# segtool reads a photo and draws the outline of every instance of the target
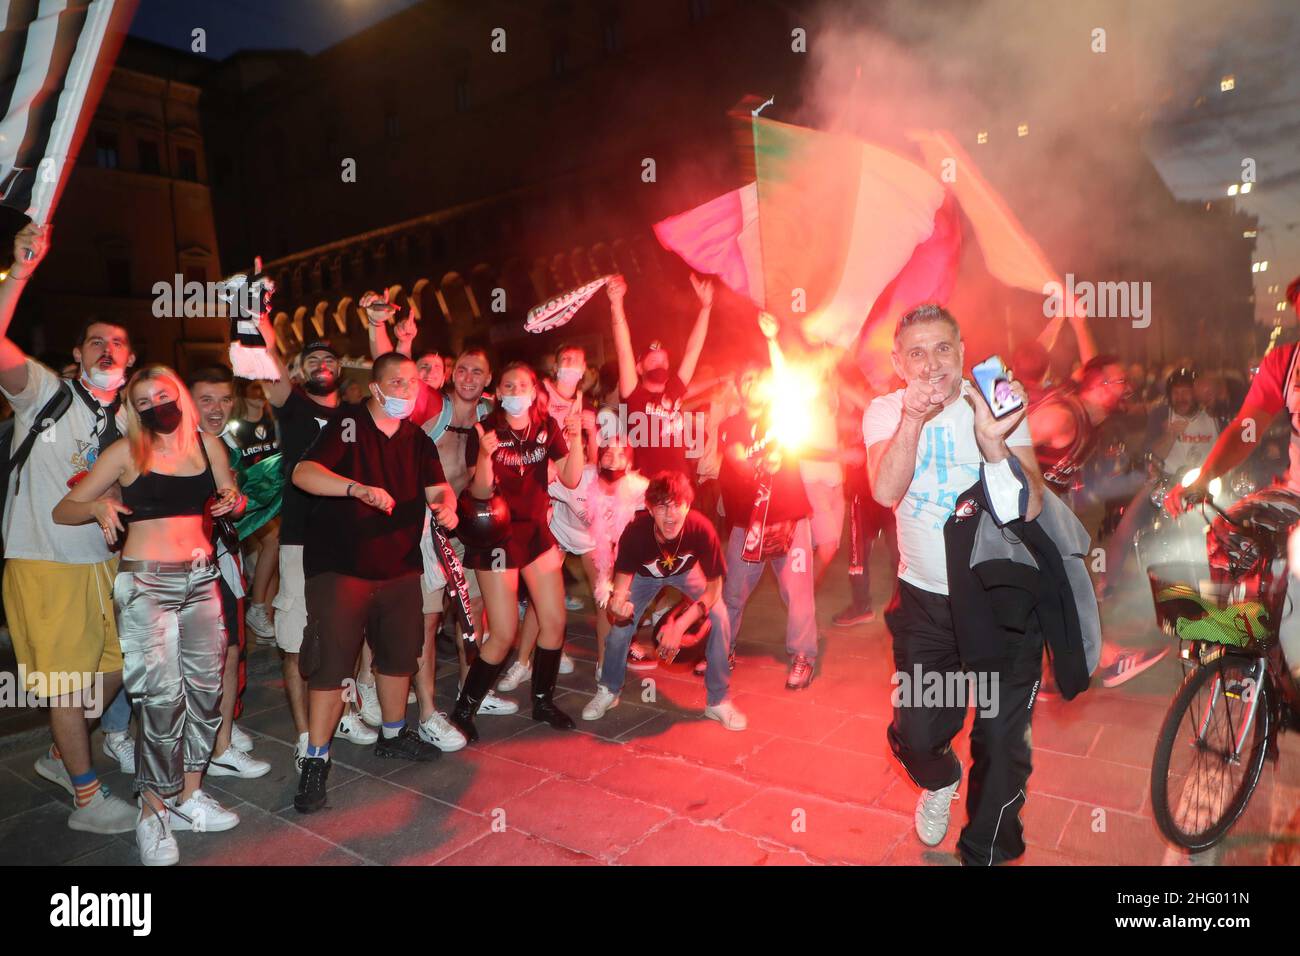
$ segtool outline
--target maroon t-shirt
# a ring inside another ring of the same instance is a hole
[[[492,457],[496,491],[505,498],[513,520],[546,523],[549,503],[547,462],[564,458],[568,453],[567,441],[553,420],[549,418],[541,427],[532,422],[526,431],[512,430],[502,417],[494,416],[483,423],[485,428],[492,427],[490,423],[495,421],[499,444]]]
[[[404,419],[391,437],[379,430],[366,405],[351,406],[325,426],[302,460],[315,462],[356,483],[383,488],[396,502],[391,515],[372,507],[355,497],[307,497],[314,502],[305,520],[303,557],[305,578],[329,571],[370,580],[388,580],[423,569],[419,540],[423,531],[427,487],[446,482],[436,446],[419,427]]]
[[[719,444],[723,454],[719,480],[725,514],[725,524],[728,530],[737,526],[746,527],[750,521],[757,496],[757,478],[752,472],[744,471],[732,461],[727,452],[733,444],[741,444],[748,448],[760,440],[766,432],[758,420],[751,421],[743,412],[724,420],[719,431]],[[789,455],[783,455],[781,466],[772,477],[767,522],[779,522],[807,517],[811,510],[797,460]]]
[[[685,447],[684,414],[681,409],[681,402],[688,388],[677,374],[671,374],[662,393],[652,393],[640,382],[623,401],[626,411],[628,444],[634,448],[634,465],[637,471],[651,480],[659,471],[672,470],[681,472],[689,479],[694,477],[697,458],[688,460]]]

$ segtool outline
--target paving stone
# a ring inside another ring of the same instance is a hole
[[[873,804],[882,794],[890,782],[890,771],[885,759],[776,737],[744,762],[746,773],[754,779],[761,779],[795,789],[807,789],[827,797],[846,800],[859,805]]]
[[[640,801],[610,793],[592,785],[572,780],[555,779],[504,803],[506,826],[603,860],[611,860],[640,840],[649,829],[670,817],[668,812]]]
[[[88,833],[69,829],[66,822],[72,809],[70,797],[63,801],[46,803],[22,813],[0,820],[0,864],[28,866],[37,865],[58,865],[109,845],[113,840],[113,836]]]
[[[409,764],[384,778],[388,781],[475,813],[487,813],[512,797],[550,778],[553,773],[496,756],[484,750],[466,749],[447,754],[433,764]]]
[[[516,830],[507,829],[503,832],[490,832],[473,843],[443,859],[440,865],[463,866],[589,866],[605,865],[599,860],[586,854],[576,852],[545,840],[523,834]]]
[[[723,817],[721,826],[802,851],[815,860],[834,863],[879,864],[904,833],[911,830],[911,819],[881,810],[863,808],[824,799],[805,792],[772,788],[765,790]]]
[[[486,748],[488,753],[552,773],[558,773],[573,779],[585,780],[607,769],[622,758],[624,753],[621,745],[585,734],[555,730],[547,726],[535,723],[528,731],[493,744]]]
[[[704,862],[711,866],[738,866],[807,865],[808,861],[800,855],[782,847],[764,843],[746,835],[680,819],[675,819],[621,856],[617,861],[621,865],[654,866],[682,866],[699,865]]]
[[[345,847],[369,861],[389,865],[421,865],[435,863],[488,832],[489,822],[482,817],[451,807],[415,792],[378,779],[360,777],[331,791],[326,808],[311,814],[300,814],[292,809],[281,811],[278,816],[314,833],[329,842]]]
[[[681,759],[643,754],[628,756],[590,781],[594,786],[672,810],[676,814],[703,821],[717,819],[758,792],[758,787],[734,774],[711,770]]]
[[[28,780],[6,768],[0,768],[0,820],[4,819],[56,800],[56,794],[62,795],[66,798],[64,791],[52,786],[38,788],[33,781]]]
[[[1149,787],[1149,773],[1140,769],[1095,758],[1076,757],[1044,751],[1036,751],[1033,756],[1032,786],[1036,791],[1081,802],[1093,806],[1100,806],[1136,813],[1143,807]]]
[[[719,769],[738,769],[748,757],[772,739],[771,735],[758,730],[728,731],[717,722],[700,716],[663,715],[639,727],[625,739],[637,750],[679,756]]]

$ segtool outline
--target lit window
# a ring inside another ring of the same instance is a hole
[[[1243,238],[1252,239],[1257,237],[1257,230],[1245,230],[1243,233]]]
[[[1260,272],[1260,263],[1256,262],[1252,264],[1252,273],[1256,273]]]
[[[1029,133],[1029,123],[1020,123],[1017,128],[1017,135],[1020,137],[1026,137]]]
[[[1241,194],[1247,194],[1251,192],[1253,183],[1248,182],[1241,184],[1240,191]]]
[[[1260,272],[1266,272],[1269,266],[1269,260],[1265,260],[1260,263]]]
[[[1286,305],[1285,301],[1280,301],[1276,303],[1276,311],[1280,312],[1285,311]]]
[[[1234,75],[1230,74],[1222,77],[1220,81],[1220,88],[1221,92],[1228,92],[1235,89],[1235,79]]]
[[[977,134],[976,138],[977,144],[986,144],[988,141],[988,135],[987,131],[980,130]]]
[[[1227,196],[1237,196],[1239,188],[1237,184],[1234,183],[1229,186],[1227,190]]]

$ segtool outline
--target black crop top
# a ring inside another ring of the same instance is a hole
[[[204,514],[209,499],[217,488],[209,460],[204,471],[195,476],[176,476],[153,472],[139,476],[129,485],[122,486],[122,501],[132,510],[128,520],[135,521]]]

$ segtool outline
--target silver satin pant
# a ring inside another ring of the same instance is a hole
[[[165,570],[133,570],[148,563],[123,560],[114,583],[115,613],[124,662],[123,681],[137,714],[135,791],[150,790],[167,797],[183,789],[183,772],[204,772],[211,757],[221,720],[220,707],[227,641],[218,586],[218,565],[164,565]]]

